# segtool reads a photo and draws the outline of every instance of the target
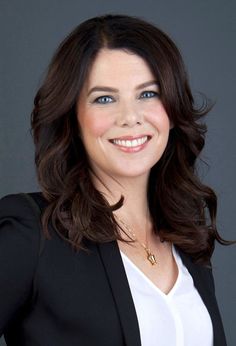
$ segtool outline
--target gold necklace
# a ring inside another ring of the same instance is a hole
[[[122,220],[117,216],[116,217],[120,223],[122,223],[126,229],[132,236],[134,238],[133,240],[139,243],[144,249],[146,251],[147,259],[151,264],[151,265],[155,265],[157,264],[157,260],[156,260],[155,256],[148,247],[148,246],[143,243],[139,241],[135,233],[133,232],[132,231],[129,225],[128,225]],[[147,240],[146,241],[147,243]]]

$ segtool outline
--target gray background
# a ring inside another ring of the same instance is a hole
[[[80,22],[90,17],[109,12],[115,12],[140,16],[158,25],[173,38],[181,50],[189,72],[193,92],[202,91],[217,103],[207,119],[208,135],[202,158],[209,163],[210,168],[205,168],[200,164],[202,178],[215,189],[219,198],[218,219],[219,232],[227,239],[236,238],[234,230],[235,202],[235,128],[236,124],[235,103],[236,98],[235,89],[236,82],[235,61],[236,2],[232,1],[203,0],[193,1],[148,0],[142,1],[120,0],[95,1],[85,2],[81,0],[47,1],[48,0],[34,1],[0,0],[0,11],[1,59],[0,72],[1,76],[0,103],[0,197],[9,193],[38,190],[33,161],[33,146],[29,131],[29,121],[34,95],[39,85],[51,56],[60,41]],[[235,262],[235,246],[223,247],[217,245],[213,260],[217,296],[225,327],[228,342],[230,346],[236,345]],[[5,345],[1,338],[0,346]]]

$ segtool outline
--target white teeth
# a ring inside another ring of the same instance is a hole
[[[116,139],[112,140],[113,143],[120,146],[127,147],[134,147],[139,146],[145,143],[148,139],[147,135],[146,137],[145,135],[144,137],[132,140],[122,140]]]

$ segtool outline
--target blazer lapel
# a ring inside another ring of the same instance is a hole
[[[193,279],[194,284],[200,295],[211,317],[212,322],[213,326],[214,342],[214,346],[227,346],[222,322],[214,290],[214,282],[211,270],[200,265],[193,263],[191,259],[187,256],[178,248],[178,251],[182,259],[184,264],[189,271]]]
[[[122,260],[119,250],[118,245],[116,241],[108,243],[102,244],[98,244],[98,247],[100,254],[111,288],[116,306],[119,315],[126,346],[141,346],[140,334],[136,312],[129,286]]]

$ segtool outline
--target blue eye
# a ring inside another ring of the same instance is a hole
[[[151,98],[159,95],[157,94],[159,93],[152,91],[144,91],[141,96],[141,98]]]
[[[103,96],[99,97],[94,100],[94,103],[105,104],[113,102],[113,99],[109,96]]]

